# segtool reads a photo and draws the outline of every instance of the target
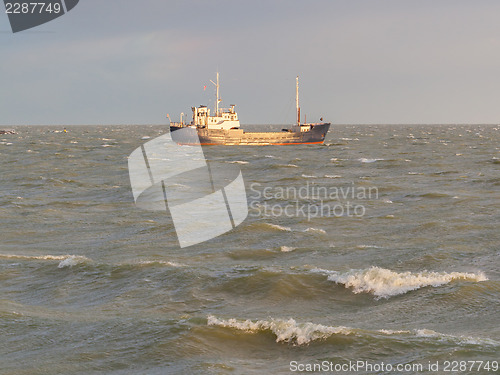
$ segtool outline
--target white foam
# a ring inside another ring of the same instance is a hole
[[[324,175],[325,178],[332,178],[330,179],[338,178],[342,178],[342,176],[338,175]]]
[[[327,326],[308,322],[304,323],[298,323],[293,319],[286,320],[278,319],[252,321],[248,320],[243,321],[234,319],[219,319],[213,316],[208,316],[207,323],[210,326],[216,326],[235,329],[251,333],[255,333],[265,331],[272,331],[276,336],[276,342],[291,342],[300,345],[306,344],[312,341],[320,339],[325,339],[336,334],[348,335],[354,333],[351,328],[341,326],[337,327]]]
[[[305,178],[318,178],[318,177],[314,175],[310,175],[302,174],[302,177]]]
[[[385,159],[379,158],[362,158],[358,159],[360,162],[365,163],[371,163],[384,160]]]
[[[84,256],[74,255],[44,255],[32,256],[12,254],[0,254],[0,258],[14,259],[33,260],[41,260],[56,261],[60,261],[58,267],[58,268],[71,267],[78,264],[83,263],[91,262],[92,260]]]
[[[379,298],[387,298],[398,295],[429,286],[437,287],[449,283],[454,280],[464,280],[478,282],[488,280],[482,272],[477,273],[445,272],[431,272],[425,271],[417,273],[407,272],[398,273],[387,269],[376,267],[372,267],[364,270],[354,270],[344,273],[333,271],[318,269],[311,270],[314,272],[328,274],[328,280],[333,281],[338,284],[343,284],[347,288],[351,288],[355,294],[362,293],[370,293]]]
[[[229,163],[236,164],[247,164],[250,162],[246,161],[242,161],[238,160],[236,161],[232,161]]]
[[[186,265],[181,263],[169,261],[155,260],[143,260],[141,261],[140,261],[136,264],[143,265],[153,265],[157,264],[166,265],[172,267],[185,267]]]
[[[281,246],[280,250],[282,251],[280,252],[290,252],[296,249],[297,248],[286,246]]]
[[[500,346],[500,342],[487,338],[482,338],[463,336],[458,336],[440,333],[429,329],[417,329],[413,331],[416,337],[429,338],[435,338],[441,341],[450,341],[457,344],[464,345],[479,345],[496,346]]]
[[[318,228],[308,227],[310,228],[305,229],[304,232],[314,232],[319,233],[326,234],[326,231],[322,229]]]
[[[310,322],[298,323],[292,318],[287,320],[279,319],[259,320],[255,321],[249,320],[241,320],[232,318],[228,319],[220,319],[210,314],[207,319],[207,325],[234,329],[248,333],[256,333],[270,331],[276,336],[276,342],[287,342],[299,345],[307,344],[315,340],[326,339],[333,335],[357,335],[355,336],[381,334],[388,336],[407,335],[425,339],[436,339],[442,341],[449,342],[454,345],[471,345],[492,346],[496,347],[500,346],[500,342],[492,339],[463,336],[458,336],[440,333],[429,329],[397,330],[389,330],[385,329],[373,330],[363,330],[342,326],[327,326]]]
[[[381,333],[385,335],[391,335],[406,334],[410,334],[411,332],[412,331],[402,330],[391,330],[381,329],[376,332]]]
[[[277,229],[283,231],[291,231],[293,230],[289,227],[287,227],[275,224],[267,223],[265,224],[275,229]]]
[[[70,255],[64,259],[59,263],[58,268],[70,267],[89,261],[89,259],[83,256]]]
[[[31,256],[12,254],[0,254],[0,258],[11,258],[15,259],[36,260],[64,260],[68,258],[73,257],[84,259],[87,261],[91,260],[90,259],[83,256],[71,255],[47,255]]]

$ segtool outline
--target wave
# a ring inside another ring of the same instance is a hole
[[[486,338],[481,338],[466,336],[458,336],[440,333],[429,329],[417,329],[412,331],[416,337],[427,338],[435,338],[441,341],[449,341],[461,345],[475,345],[496,346],[500,346],[500,342],[492,339]]]
[[[340,326],[338,327],[327,326],[308,322],[304,323],[298,323],[293,319],[284,320],[280,319],[260,320],[254,322],[250,320],[241,321],[233,318],[229,319],[219,319],[214,316],[210,315],[207,320],[208,326],[215,326],[227,328],[231,328],[250,333],[269,331],[276,335],[276,342],[288,342],[300,345],[306,344],[312,341],[320,339],[325,339],[335,334],[340,334],[347,335],[352,333],[352,329]]]
[[[157,265],[164,265],[172,267],[186,267],[187,265],[181,263],[169,261],[155,260],[141,260],[143,261],[139,261],[136,263],[127,263],[127,265],[152,266]]]
[[[398,295],[429,286],[437,287],[451,282],[455,280],[464,280],[478,282],[489,280],[482,272],[476,273],[468,273],[454,272],[450,273],[442,272],[431,272],[425,271],[417,273],[407,272],[398,273],[387,269],[376,267],[372,267],[362,270],[352,270],[346,273],[342,273],[316,268],[311,271],[328,275],[328,280],[333,281],[338,284],[342,284],[347,288],[352,288],[354,294],[363,293],[370,293],[379,298],[387,298]]]
[[[388,338],[400,336],[408,336],[427,341],[430,339],[436,339],[443,342],[448,342],[452,345],[470,345],[489,346],[496,347],[500,346],[500,342],[492,339],[464,336],[459,336],[441,333],[427,329],[399,330],[388,330],[384,329],[374,330],[367,330],[342,326],[329,326],[310,322],[300,323],[290,317],[288,320],[282,319],[256,320],[242,320],[233,318],[227,319],[221,319],[209,314],[207,318],[207,325],[212,326],[232,329],[243,332],[253,334],[269,332],[273,333],[276,337],[275,341],[289,343],[299,345],[305,345],[317,340],[325,340],[334,335],[365,337],[379,337],[382,335]]]
[[[308,227],[310,228],[305,229],[304,232],[311,232],[315,233],[313,232],[319,233],[326,234],[326,231],[322,229],[318,228]]]
[[[286,246],[281,246],[280,251],[283,252],[290,252],[296,249],[294,247]]]
[[[79,264],[86,263],[91,260],[85,256],[81,256],[71,255],[59,262],[58,268],[72,267]]]
[[[364,249],[373,248],[378,249],[382,248],[382,247],[375,245],[366,245],[363,244],[355,246],[360,249]]]
[[[287,227],[275,224],[270,223],[266,223],[264,224],[272,228],[283,231],[287,231],[289,232],[293,230],[289,227]]]
[[[270,227],[277,230],[290,232],[295,231],[299,231],[297,230],[293,230],[292,228],[276,224],[268,223],[263,223],[268,227]],[[322,229],[310,227],[308,228],[300,231],[305,232],[317,233],[326,234],[326,231]]]
[[[14,259],[31,260],[59,260],[60,262],[57,268],[71,267],[78,264],[91,262],[92,260],[84,256],[76,255],[49,255],[31,256],[11,254],[0,254],[0,258]]]
[[[52,261],[59,261],[58,268],[62,268],[75,266],[79,264],[95,263],[93,260],[87,257],[79,255],[45,255],[33,256],[10,254],[0,254],[0,258],[11,259],[43,261],[43,260]],[[161,266],[176,267],[186,267],[186,265],[177,262],[158,260],[139,260],[135,261],[117,264],[101,264],[99,265],[116,266],[120,267],[125,266],[135,266],[139,267],[161,265]]]
[[[357,160],[363,163],[372,163],[378,161],[382,161],[385,159],[379,158],[361,158]]]
[[[249,164],[249,162],[247,161],[242,161],[238,160],[236,161],[232,161],[228,163],[235,164]]]

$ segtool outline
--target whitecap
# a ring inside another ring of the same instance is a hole
[[[357,160],[363,163],[372,163],[377,161],[381,161],[385,159],[379,158],[361,158]]]
[[[330,179],[338,178],[342,178],[342,176],[338,175],[324,175],[325,178],[332,178]]]
[[[496,346],[500,346],[500,342],[492,339],[486,338],[481,338],[465,336],[459,336],[447,334],[440,333],[430,329],[416,329],[412,332],[418,337],[425,338],[435,338],[441,341],[450,341],[457,344],[464,345],[479,345]]]
[[[316,178],[318,177],[314,175],[310,175],[302,174],[302,177],[305,178]]]
[[[372,267],[362,270],[354,270],[344,273],[320,269],[313,269],[312,272],[321,273],[328,275],[328,280],[332,281],[338,284],[342,284],[347,288],[352,288],[353,293],[370,293],[379,298],[387,298],[398,295],[429,286],[437,287],[451,282],[455,280],[464,280],[468,281],[479,282],[489,280],[482,272],[474,273],[450,272],[452,273],[423,271],[418,273],[406,272],[399,273],[387,269],[376,267]]]
[[[290,252],[296,249],[296,248],[288,246],[281,246],[280,250],[282,251],[280,252]]]
[[[387,335],[394,335],[403,334],[407,334],[411,333],[411,331],[405,330],[391,330],[381,329],[376,332],[381,333]]]
[[[326,231],[322,229],[318,228],[308,227],[310,228],[305,229],[304,232],[314,232],[319,233],[326,234]]]
[[[11,258],[15,259],[36,260],[64,260],[68,258],[74,257],[86,260],[86,261],[90,261],[90,259],[83,256],[73,255],[40,255],[30,256],[26,255],[8,254],[0,254],[0,258]]]
[[[241,161],[237,160],[239,161],[232,161],[228,163],[237,164],[247,164],[250,162],[246,161]]]
[[[492,346],[496,347],[500,346],[500,342],[493,339],[463,336],[458,336],[440,333],[429,329],[397,330],[380,329],[378,330],[363,330],[342,326],[327,326],[310,322],[298,323],[292,318],[287,320],[281,319],[258,320],[254,321],[250,320],[231,319],[221,319],[209,314],[207,318],[207,325],[238,330],[248,333],[253,334],[261,332],[271,331],[276,337],[276,342],[285,342],[300,345],[308,344],[313,341],[326,339],[334,335],[356,335],[354,336],[381,334],[388,336],[392,336],[407,335],[423,339],[437,339],[441,341],[447,341],[454,345],[469,345]]]
[[[293,319],[284,320],[280,319],[260,320],[256,321],[231,319],[220,319],[210,315],[207,320],[207,325],[235,329],[246,332],[251,333],[270,331],[276,336],[276,342],[285,342],[294,343],[298,345],[303,345],[315,340],[324,339],[336,334],[348,335],[354,332],[351,328],[341,326],[335,327],[312,323],[308,322],[304,323],[298,323]]]
[[[69,255],[71,256],[68,256],[59,263],[58,268],[71,267],[89,261],[89,259],[83,256]]]
[[[33,260],[41,260],[56,261],[60,261],[58,267],[58,268],[71,267],[78,264],[83,263],[91,262],[92,260],[84,256],[74,255],[41,255],[33,256],[13,254],[0,254],[0,258],[14,259]]]
[[[186,265],[181,263],[169,261],[157,260],[142,260],[137,262],[137,264],[142,265],[153,265],[157,264],[166,265],[172,267],[185,267]]]
[[[293,230],[289,227],[286,227],[275,224],[269,223],[265,223],[266,225],[271,227],[275,229],[277,229],[283,231],[290,231]]]

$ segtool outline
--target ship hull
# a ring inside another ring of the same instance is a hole
[[[180,144],[199,144],[193,135],[196,130],[200,145],[253,145],[257,146],[266,145],[288,145],[311,144],[319,144],[323,143],[331,123],[322,123],[312,125],[311,129],[307,131],[255,132],[246,132],[241,129],[231,129],[227,130],[219,129],[194,128],[190,136],[183,133],[182,137],[176,135],[175,131],[179,129],[187,129],[184,127],[170,125],[173,140]]]

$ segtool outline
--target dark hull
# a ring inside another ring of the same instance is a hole
[[[313,124],[311,130],[301,132],[297,131],[267,132],[246,132],[241,129],[234,129],[226,130],[199,128],[189,128],[196,131],[201,145],[287,145],[310,144],[319,144],[323,143],[330,126],[330,123]],[[184,133],[182,137],[176,136],[175,131],[179,129],[187,129],[184,127],[170,125],[173,140],[180,144],[198,144],[196,137],[190,136]]]

